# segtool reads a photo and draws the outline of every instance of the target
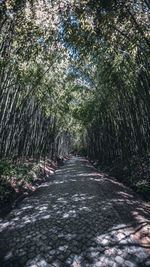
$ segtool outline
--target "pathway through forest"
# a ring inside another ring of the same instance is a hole
[[[150,266],[150,260],[147,252],[134,238],[127,226],[128,221],[123,221],[118,212],[114,207],[114,200],[111,196],[113,187],[107,187],[108,193],[105,190],[108,179],[89,165],[88,161],[84,159],[76,157],[71,157],[66,164],[57,170],[53,178],[49,178],[46,182],[40,185],[39,189],[30,196],[26,198],[8,215],[0,221],[1,226],[0,239],[0,267],[39,266],[43,267],[54,266],[75,266],[73,267],[82,266],[109,267],[130,266]],[[124,196],[130,195],[123,188]],[[128,209],[128,214],[132,211]],[[124,206],[121,206],[122,211]],[[119,204],[119,197],[117,202]],[[143,226],[144,220],[141,224]]]

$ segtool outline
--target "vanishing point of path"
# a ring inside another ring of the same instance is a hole
[[[101,174],[91,168],[86,160],[76,157],[71,157],[66,164],[57,170],[53,178],[49,178],[46,182],[41,185],[38,190],[30,196],[25,198],[10,214],[0,221],[0,267],[20,267],[24,266],[41,267],[57,267],[65,266],[84,267],[93,266],[97,267],[142,266],[150,266],[150,260],[147,251],[134,238],[125,222],[121,218],[118,211],[114,207],[112,199],[109,199],[98,182],[104,180]]]

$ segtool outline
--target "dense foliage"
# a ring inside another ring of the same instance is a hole
[[[83,152],[90,158],[104,164],[117,160],[125,161],[128,169],[131,168],[131,158],[148,155],[150,147],[150,59],[149,13],[150,7],[148,0],[133,0],[101,1],[91,0],[79,1],[75,0],[63,1],[57,0],[53,1],[39,0],[1,0],[0,5],[0,27],[1,31],[0,40],[1,53],[0,62],[0,77],[1,81],[0,94],[0,140],[1,144],[0,151],[1,157],[12,156],[22,156],[47,157],[54,158],[58,155],[68,154],[71,150]]]
[[[64,60],[64,50],[56,40],[58,37],[58,30],[59,23],[57,14],[53,6],[49,11],[43,1],[15,1],[2,1],[1,6],[1,11],[3,16],[1,16],[1,40],[0,77],[1,81],[0,94],[1,98],[0,109],[0,143],[1,141],[0,153],[1,157],[12,156],[35,156],[33,157],[48,156],[53,159],[59,154],[64,154],[68,153],[69,138],[62,124],[62,113],[60,100],[63,94],[64,86],[65,69],[68,65],[66,54]],[[55,15],[53,20],[50,16],[51,13]],[[64,146],[59,146],[64,142]],[[51,28],[47,28],[49,24]]]

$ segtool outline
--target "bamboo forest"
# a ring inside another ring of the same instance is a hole
[[[91,160],[95,160],[99,165],[124,164],[124,170],[130,175],[132,171],[132,162],[142,161],[139,165],[143,164],[144,168],[148,168],[150,143],[150,105],[149,52],[150,45],[149,36],[149,2],[132,0],[128,1],[82,1],[52,1],[32,0],[28,0],[0,1],[0,29],[1,33],[0,42],[1,49],[0,68],[1,89],[0,94],[0,155],[3,175],[3,166],[10,160],[31,157],[38,159],[43,158],[55,159],[60,156],[66,156],[71,152],[75,152],[88,156]],[[148,177],[144,178],[148,184]],[[145,158],[146,163],[142,163]]]
[[[150,266],[150,244],[147,238],[150,232],[148,217],[150,213],[150,76],[150,5],[149,0],[0,0],[0,217],[0,267],[21,267],[25,266],[42,267],[101,267]]]
[[[150,121],[150,101],[149,50],[150,46],[149,35],[149,1],[143,0],[96,1],[92,0],[78,1],[14,0],[0,0],[0,7],[0,87],[0,138],[1,176],[11,172],[11,164],[15,164],[22,158],[35,158],[38,162],[40,158],[56,160],[57,157],[62,157],[74,152],[86,156],[98,165],[105,167],[116,165],[121,166],[114,171],[123,177],[124,173],[133,184],[141,183],[141,189],[149,190],[149,177]],[[3,181],[2,177],[0,190],[3,195]],[[132,170],[136,165],[137,170],[132,175]]]

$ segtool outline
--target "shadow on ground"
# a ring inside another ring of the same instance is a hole
[[[124,187],[120,190],[114,193],[114,198],[112,190],[109,194],[110,187],[108,187],[110,182],[115,183],[115,180],[110,181],[101,173],[96,172],[87,161],[79,158],[72,157],[64,166],[57,170],[53,180],[49,180],[40,186],[40,188],[31,196],[23,200],[21,204],[4,219],[1,219],[0,246],[0,266],[8,267],[30,266],[34,267],[39,266],[43,267],[54,266],[71,266],[78,267],[93,266],[97,267],[108,266],[114,267],[125,266],[150,266],[150,260],[146,251],[142,246],[148,246],[147,243],[145,245],[138,243],[129,230],[127,225],[132,222],[134,216],[136,219],[136,227],[142,226],[148,223],[145,219],[148,215],[148,207],[139,207],[139,204],[135,207],[136,200],[129,195]],[[124,213],[124,206],[126,202],[128,205],[128,215],[124,221],[120,217],[118,212],[120,208]],[[141,213],[145,221],[137,220]],[[118,210],[114,208],[114,205],[119,206]]]

